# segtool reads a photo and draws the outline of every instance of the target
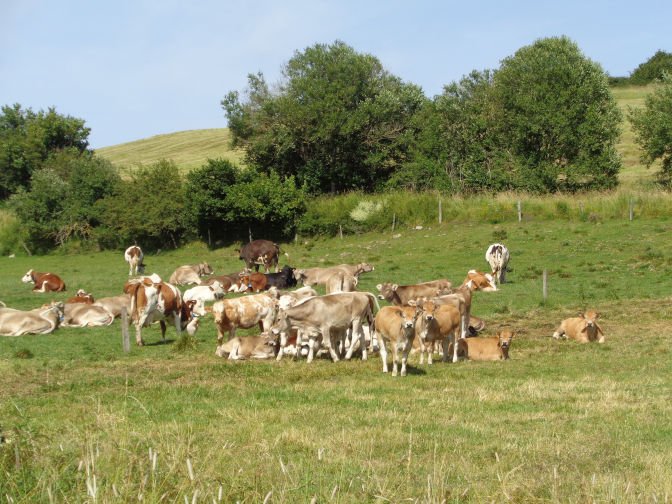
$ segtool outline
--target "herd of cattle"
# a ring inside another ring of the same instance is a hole
[[[393,374],[405,375],[409,353],[415,347],[420,354],[420,363],[432,364],[433,352],[440,351],[443,361],[507,359],[514,332],[504,328],[494,337],[474,337],[484,326],[484,322],[471,314],[473,293],[494,291],[504,282],[510,253],[502,243],[489,245],[486,255],[492,274],[470,270],[461,285],[455,286],[445,278],[409,285],[386,282],[377,285],[378,295],[357,291],[359,276],[375,270],[370,264],[342,265],[324,268],[278,268],[280,249],[274,242],[256,239],[239,250],[246,267],[240,274],[216,275],[207,263],[179,266],[165,283],[157,274],[144,276],[144,256],[139,246],[130,246],[123,255],[129,266],[129,278],[121,295],[97,299],[82,289],[65,302],[54,302],[30,311],[11,309],[0,302],[0,335],[49,334],[59,327],[88,327],[109,325],[125,311],[135,327],[137,345],[144,345],[142,330],[157,321],[164,341],[167,323],[174,325],[177,333],[195,334],[203,317],[212,314],[217,331],[216,355],[233,359],[282,359],[284,354],[306,354],[310,363],[317,352],[325,352],[334,360],[349,359],[358,351],[364,360],[372,349],[379,349],[384,372],[388,372],[387,345],[392,349]],[[563,320],[553,338],[568,337],[583,342],[605,340],[595,311],[588,311],[579,317]],[[22,282],[34,284],[33,292],[63,292],[67,286],[57,274],[30,271],[23,276]],[[259,336],[236,336],[236,330],[258,327],[262,330]],[[322,286],[327,294],[318,296],[315,286]],[[392,303],[381,308],[378,299]],[[195,285],[182,292],[177,286]],[[230,293],[243,293],[236,297],[225,297]],[[265,273],[258,272],[263,265]]]

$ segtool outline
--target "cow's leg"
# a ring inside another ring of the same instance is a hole
[[[329,326],[322,326],[321,329],[322,339],[323,343],[327,348],[332,358],[333,362],[336,362],[340,360],[338,356],[331,343],[331,334],[330,336],[331,331]],[[348,354],[345,359],[349,358]],[[351,352],[349,351],[349,352],[351,356]]]
[[[397,343],[395,342],[391,342],[392,350],[392,376],[397,376],[398,372],[398,354]]]
[[[442,351],[442,362],[448,362],[448,354],[449,346],[450,342],[449,337],[443,337],[445,338],[441,341]]]
[[[411,345],[407,345],[403,348],[402,352],[401,369],[401,376],[406,376],[407,374],[407,364],[408,356],[410,349]]]
[[[351,339],[350,346],[346,355],[344,359],[349,360],[352,356],[358,340],[362,351],[362,360],[367,360],[367,353],[365,337],[363,329],[360,321],[356,320],[352,322],[351,331]]]
[[[383,366],[383,373],[388,373],[387,352],[385,341],[381,336],[379,339],[378,337],[379,345],[379,350],[381,359]]]
[[[561,328],[557,328],[559,329],[555,331],[552,336],[555,339],[560,339],[561,337],[566,338],[566,336],[565,331]]]
[[[141,327],[142,329],[142,323],[138,322],[137,324],[136,322],[136,344],[139,346],[143,346],[144,342],[142,338]]]
[[[455,363],[458,361],[458,349],[459,343],[456,332],[454,331],[453,331],[450,336],[452,338],[453,344],[454,349],[453,352],[452,362]]]
[[[234,344],[228,357],[228,360],[242,360],[242,356],[240,356],[239,351],[240,344]]]
[[[278,352],[276,356],[276,360],[279,361],[283,358],[284,348],[287,342],[287,338],[286,333],[282,332],[284,333],[280,333]]]
[[[182,332],[181,319],[181,314],[176,314],[174,317],[174,323],[176,331],[176,334],[178,338],[180,337]],[[162,334],[163,339],[165,342],[165,334]]]
[[[316,342],[316,338],[314,334],[310,334],[309,337],[308,343],[309,349],[308,353],[307,360],[308,363],[313,362],[312,361],[314,357],[314,349]],[[299,351],[298,341],[298,336],[297,338],[297,354],[300,350]]]

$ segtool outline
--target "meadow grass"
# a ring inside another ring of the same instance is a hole
[[[175,162],[183,173],[202,166],[210,159],[216,159],[221,158],[241,165],[243,157],[242,151],[231,149],[229,144],[230,140],[230,134],[228,128],[190,130],[168,134],[158,135],[148,138],[122,144],[96,149],[96,154],[108,160],[118,167],[132,170],[139,165],[146,166],[164,159],[171,160]]]
[[[459,284],[469,268],[484,269],[486,245],[501,237],[512,252],[510,280],[498,293],[476,293],[472,313],[486,320],[486,336],[507,325],[517,331],[508,362],[419,365],[416,354],[404,379],[382,374],[379,357],[335,363],[327,361],[229,362],[214,356],[216,333],[212,320],[206,320],[198,332],[196,349],[178,353],[171,327],[168,344],[160,344],[158,327],[145,329],[146,347],[122,351],[119,321],[106,328],[60,329],[51,335],[0,339],[0,432],[7,441],[0,445],[0,498],[9,502],[402,502],[668,502],[672,493],[671,449],[672,337],[670,215],[644,219],[447,223],[417,230],[404,225],[393,233],[367,233],[336,238],[304,238],[282,245],[283,261],[299,267],[368,261],[377,269],[361,277],[360,289],[371,291],[382,281],[406,283],[446,277]],[[32,308],[52,298],[63,299],[81,287],[99,297],[119,293],[128,271],[120,252],[0,258],[0,299],[17,308]],[[148,270],[167,278],[176,266],[206,260],[221,274],[240,269],[235,246],[215,250],[193,245],[147,256]],[[589,307],[601,311],[605,345],[583,345],[549,338],[561,319]],[[67,294],[35,295],[19,279],[29,268],[60,273],[68,285]],[[549,272],[549,297],[542,300],[541,278],[544,268]]]

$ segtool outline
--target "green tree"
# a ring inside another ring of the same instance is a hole
[[[644,85],[648,84],[662,78],[664,73],[672,74],[672,53],[670,53],[659,50],[650,58],[645,62],[641,64],[634,70],[629,79],[630,84]]]
[[[283,70],[283,82],[272,93],[261,74],[248,76],[247,100],[242,103],[237,92],[231,92],[222,100],[235,145],[245,148],[247,163],[265,172],[277,171],[281,177],[295,176],[299,185],[306,184],[311,192],[329,192],[363,188],[368,190],[381,188],[391,173],[408,160],[409,144],[415,133],[409,121],[427,100],[420,89],[389,74],[374,56],[358,53],[344,43],[338,41],[331,45],[318,44],[294,55]]]
[[[656,87],[654,91],[647,95],[644,107],[640,109],[629,108],[628,116],[635,132],[635,140],[642,150],[640,159],[649,167],[657,160],[661,160],[662,164],[660,179],[668,185],[672,183],[672,74],[664,74],[660,85]]]
[[[151,165],[141,168],[134,172],[129,180],[123,180],[117,187],[114,194],[101,201],[101,218],[104,229],[100,230],[99,238],[105,247],[117,247],[136,242],[149,249],[165,247],[177,247],[186,236],[192,222],[186,207],[186,201],[183,180],[175,163],[162,160]]]
[[[88,150],[88,137],[90,129],[86,128],[84,120],[58,114],[54,108],[50,108],[46,111],[33,112],[30,108],[25,110],[18,104],[11,106],[2,106],[0,117],[0,200],[5,199],[21,188],[28,189],[32,173],[41,168],[49,157],[66,148],[82,153]]]
[[[28,190],[22,188],[10,198],[10,203],[27,231],[29,244],[35,251],[45,251],[66,243],[72,239],[91,240],[96,226],[101,223],[101,208],[99,203],[105,198],[112,194],[120,180],[116,170],[109,162],[96,157],[88,152],[81,153],[75,149],[67,149],[51,155],[39,170],[33,173],[30,186]]]
[[[257,237],[275,238],[288,238],[294,230],[297,220],[305,210],[305,191],[297,186],[293,177],[282,179],[276,172],[260,173],[251,169],[241,170],[225,160],[208,160],[206,165],[189,173],[187,177],[186,191],[189,195],[188,206],[198,229],[199,236],[211,244],[217,241],[229,242],[247,238],[250,228]]]
[[[530,181],[530,189],[545,190],[612,187],[616,185],[620,162],[615,146],[619,136],[620,113],[608,87],[607,76],[600,66],[584,56],[576,44],[566,37],[540,39],[533,44],[519,49],[513,56],[506,58],[494,76],[494,90],[499,111],[499,125],[520,165],[522,177]]]

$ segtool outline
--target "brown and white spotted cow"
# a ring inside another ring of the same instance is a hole
[[[269,332],[277,312],[277,304],[278,292],[276,288],[271,288],[267,292],[236,298],[218,301],[213,304],[212,311],[217,329],[217,341],[219,346],[223,343],[225,331],[229,333],[229,340],[233,339],[237,328],[249,328],[259,325],[261,332]]]
[[[45,273],[37,272],[31,269],[22,277],[22,282],[27,283],[33,283],[34,285],[32,291],[44,293],[47,292],[61,292],[67,290],[64,281],[57,275],[49,272]]]
[[[141,248],[135,245],[127,248],[124,254],[125,261],[129,264],[129,276],[138,275],[143,275],[145,268],[144,262],[143,264],[144,255]]]

